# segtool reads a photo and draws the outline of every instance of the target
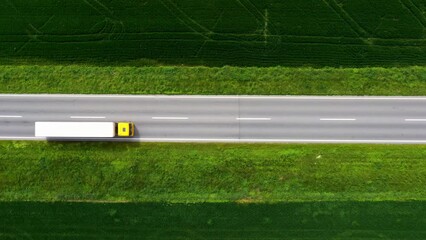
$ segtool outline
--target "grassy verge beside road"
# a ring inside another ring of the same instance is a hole
[[[116,201],[149,202],[161,201],[172,202],[223,202],[334,201],[343,200],[366,201],[393,200],[426,200],[426,162],[424,158],[426,151],[426,146],[420,145],[297,145],[251,144],[226,144],[116,143],[61,143],[0,141],[0,201],[28,200],[39,201]]]
[[[188,94],[223,95],[240,94],[255,95],[410,95],[426,95],[426,67],[380,68],[325,68],[321,69],[307,68],[294,68],[280,67],[262,68],[252,67],[248,68],[232,67],[213,68],[203,67],[173,67],[169,66],[155,67],[106,67],[101,67],[78,65],[63,66],[53,65],[46,66],[26,65],[1,65],[0,70],[0,93],[40,93],[107,94]]]

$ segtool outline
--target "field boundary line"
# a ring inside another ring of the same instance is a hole
[[[321,44],[347,46],[366,46],[360,37],[338,37],[290,35],[268,35],[268,37],[275,37],[280,39],[282,43],[295,44]],[[264,36],[261,34],[244,34],[222,33],[213,33],[208,36],[210,39],[202,38],[207,41],[240,43],[245,42],[264,44]],[[76,42],[99,41],[93,37],[101,37],[106,34],[106,38],[112,34],[108,32],[111,28],[105,29],[105,26],[101,33],[97,33],[79,34],[71,35],[43,34],[44,37],[54,36],[57,41],[53,41],[46,39],[42,40],[46,42],[57,42],[61,43],[70,42],[74,43]],[[426,46],[426,39],[417,39],[413,38],[409,39],[393,39],[373,38],[369,38],[370,42],[375,46],[394,47],[410,47]],[[156,34],[161,35],[157,38],[135,39],[114,39],[118,41],[145,41],[166,40],[171,40],[168,38],[161,38],[161,36],[168,33],[160,32],[147,32],[143,33],[121,33],[120,36],[133,35],[146,35],[151,36]],[[237,38],[252,37],[259,37],[259,40],[236,39],[232,40],[224,39],[218,39],[217,37]],[[191,32],[186,32],[174,33],[177,34],[194,34],[200,36],[200,32],[189,31]],[[73,41],[67,40],[74,37],[87,38],[85,39],[80,39]],[[178,39],[181,41],[198,41],[199,39]],[[345,40],[348,42],[339,42],[339,40]],[[16,36],[14,35],[2,35],[5,36]],[[106,24],[110,28],[110,24]]]
[[[322,44],[346,46],[365,46],[365,42],[362,38],[356,37],[342,37],[298,35],[293,35],[277,34],[279,35],[268,34],[268,38],[279,38],[281,43],[296,44]],[[216,33],[212,33],[207,35],[203,35],[203,42],[205,40],[213,42],[225,42],[240,43],[244,42],[264,44],[264,35],[257,33],[250,34],[248,33]],[[111,24],[105,23],[105,19],[104,21],[105,25],[101,31],[97,33],[77,34],[70,35],[48,34],[43,34],[43,37],[55,37],[55,41],[47,39],[43,39],[44,42],[54,42],[61,43],[70,42],[74,43],[76,42],[99,41],[94,37],[103,38],[110,36]],[[413,47],[426,46],[426,39],[410,38],[387,39],[374,37],[368,39],[372,45],[376,46],[391,47]],[[153,36],[158,35],[158,37],[138,39],[114,39],[118,41],[144,41],[171,40],[165,36],[167,36],[168,32],[142,32],[138,33],[134,32],[124,32],[120,33],[116,33],[120,36],[133,35],[142,35]],[[192,34],[200,36],[200,32],[190,31],[186,32],[172,33],[177,35],[182,34],[187,35]],[[198,41],[201,39],[195,38],[191,39],[177,39],[181,41]],[[0,36],[0,37],[17,36],[24,36],[20,35],[9,34]],[[74,41],[69,41],[70,38],[75,38],[77,37],[86,39],[78,39]],[[245,38],[254,38],[252,39],[243,39]]]

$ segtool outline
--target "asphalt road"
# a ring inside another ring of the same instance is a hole
[[[34,122],[40,121],[133,121],[136,126],[136,136],[132,139],[123,139],[131,141],[158,141],[243,142],[308,142],[379,143],[426,143],[426,98],[415,97],[297,97],[233,96],[110,96],[76,95],[0,95],[0,139],[15,139],[38,140],[34,136]]]

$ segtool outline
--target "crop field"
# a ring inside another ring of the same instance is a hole
[[[28,59],[35,58],[50,61],[113,62],[137,61],[141,64],[228,65],[248,65],[267,66],[276,65],[299,66],[365,66],[426,65],[426,0],[420,0],[285,0],[97,0],[41,0],[37,1],[19,0],[6,0],[0,2],[0,58],[8,60],[21,58]]]
[[[301,240],[309,239],[316,240],[377,239],[426,239],[426,202],[339,202],[305,203],[253,204],[215,203],[181,204],[143,203],[136,204],[128,203],[54,203],[16,202],[14,203],[0,203],[0,238],[5,239],[121,239],[236,239],[247,240],[265,239],[276,240],[287,239]]]

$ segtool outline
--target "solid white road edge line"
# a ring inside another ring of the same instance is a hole
[[[405,119],[405,121],[410,122],[426,122],[426,119]]]
[[[187,120],[190,118],[186,117],[152,117],[153,120]]]
[[[107,117],[101,116],[72,116],[69,118],[74,119],[104,119]]]
[[[21,118],[24,116],[20,116],[6,115],[0,115],[0,118]]]
[[[163,141],[178,142],[259,142],[259,143],[263,142],[267,142],[271,143],[275,142],[282,143],[289,143],[293,142],[296,143],[332,143],[426,143],[426,140],[338,140],[334,139],[330,140],[308,139],[203,139],[181,138],[183,139],[177,138],[137,138],[134,140],[142,141],[146,141],[159,142]]]
[[[320,121],[356,121],[356,119],[355,119],[351,118],[353,119],[345,118],[347,119],[343,118],[321,118]]]
[[[269,121],[272,119],[270,118],[236,118],[236,120],[243,121]]]
[[[46,140],[46,138],[40,137],[21,137],[5,136],[0,136],[0,140],[15,140],[13,139],[20,140]]]
[[[270,143],[330,143],[385,143],[426,143],[426,140],[347,140],[327,139],[329,140],[311,139],[205,139],[183,138],[94,138],[92,139],[88,138],[82,139],[70,138],[65,140],[76,141],[99,141],[103,140],[108,141],[126,141],[155,142],[212,142],[247,143],[263,143],[261,142]],[[22,137],[0,136],[0,140],[11,140],[15,139],[30,140],[46,140],[46,138],[38,137]]]
[[[408,97],[398,96],[391,96],[387,97],[383,96],[299,96],[283,95],[279,96],[271,95],[228,95],[122,95],[94,94],[90,95],[80,94],[0,94],[0,97],[48,97],[81,98],[178,98],[183,99],[187,98],[202,99],[266,99],[291,99],[298,100],[296,99],[305,100],[313,99],[316,100],[382,100],[426,100],[426,98],[421,96],[412,96]]]

